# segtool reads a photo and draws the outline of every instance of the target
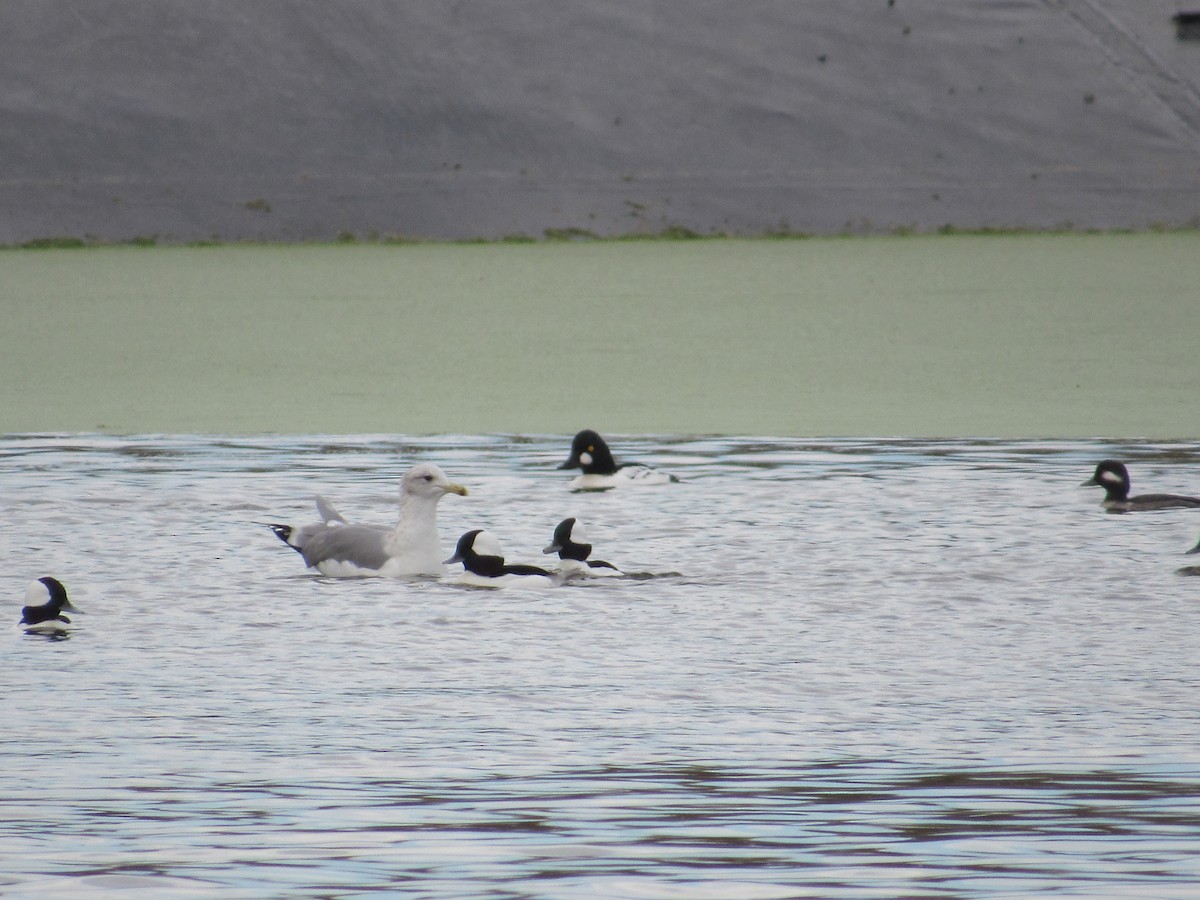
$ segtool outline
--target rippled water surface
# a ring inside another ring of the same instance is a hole
[[[1108,515],[1083,481],[1106,455],[1129,461],[1136,489],[1200,493],[1200,451],[1188,444],[799,441],[746,438],[627,438],[614,441],[618,454],[670,468],[681,483],[620,493],[569,494],[565,437],[137,438],[63,436],[0,439],[7,617],[15,624],[26,581],[45,573],[61,577],[84,612],[66,641],[27,637],[13,627],[5,641],[0,758],[0,893],[7,897],[133,896],[346,897],[386,893],[418,897],[723,897],[1194,896],[1200,872],[1200,579],[1177,575],[1200,531],[1200,510]],[[357,521],[391,521],[398,474],[428,459],[472,491],[441,503],[443,546],[469,527],[493,529],[513,559],[537,563],[558,519],[574,514],[587,521],[599,556],[647,576],[541,589],[474,590],[435,581],[329,580],[315,575],[261,523],[311,521],[311,494],[321,490]]]

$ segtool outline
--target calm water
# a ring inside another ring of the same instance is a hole
[[[1200,231],[1174,234],[1079,235],[450,246],[228,247],[1,252],[0,260],[0,383],[12,386],[0,399],[0,431],[146,433],[562,433],[588,425],[603,432],[757,434],[794,436],[1193,437],[1200,378],[1195,339],[1200,333]]]
[[[1200,531],[1200,512],[1187,510],[1114,516],[1099,510],[1099,489],[1078,487],[1101,456],[1126,458],[1139,488],[1200,492],[1200,451],[1194,445],[1063,442],[800,441],[750,438],[633,438],[614,441],[617,453],[670,468],[681,484],[616,494],[568,494],[564,436],[219,438],[66,436],[0,439],[7,615],[15,623],[25,582],[44,573],[60,576],[85,614],[69,640],[53,642],[12,632],[4,642],[0,780],[1,893],[6,897],[359,897],[698,898],[1056,896],[1194,897],[1200,868],[1200,580],[1175,574]],[[321,489],[357,521],[390,521],[398,473],[417,460],[437,461],[472,494],[442,501],[443,544],[471,526],[494,529],[514,560],[537,561],[556,521],[574,513],[589,523],[598,555],[651,577],[548,589],[471,590],[435,582],[322,579],[258,522],[311,520],[310,494]]]

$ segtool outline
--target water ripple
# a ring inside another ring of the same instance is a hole
[[[681,484],[625,494],[568,494],[561,435],[254,437],[31,435],[0,439],[12,621],[26,580],[53,572],[84,611],[68,641],[47,642],[14,632],[6,648],[5,741],[0,746],[0,828],[7,859],[0,890],[5,896],[306,897],[727,897],[1190,896],[1200,876],[1199,608],[1192,580],[1174,574],[1200,526],[1189,510],[1110,517],[1080,484],[1099,457],[1125,457],[1146,489],[1197,491],[1195,446],[1157,443],[934,441],[807,441],[699,436],[617,438],[621,454],[674,470]],[[391,521],[399,472],[418,460],[435,460],[472,492],[442,503],[443,542],[470,526],[494,529],[513,558],[532,562],[563,515],[584,517],[601,556],[648,576],[542,590],[466,591],[441,583],[315,577],[260,523],[310,520],[313,492],[327,493],[354,521]]]

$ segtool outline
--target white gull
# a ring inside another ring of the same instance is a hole
[[[318,500],[318,507],[325,521],[297,528],[284,525],[270,525],[280,539],[301,553],[306,564],[327,576],[346,577],[375,575],[396,577],[441,575],[443,571],[442,555],[437,534],[437,504],[446,493],[467,495],[467,488],[450,481],[438,466],[426,463],[411,468],[401,479],[398,523],[392,528],[368,525],[349,524],[325,501]]]

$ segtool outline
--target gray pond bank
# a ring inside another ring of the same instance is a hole
[[[910,0],[774,2],[444,2],[164,0],[89,0],[88,4],[8,0],[0,15],[0,244],[66,236],[102,241],[321,240],[342,234],[447,239],[589,233],[867,233],[914,229],[1179,227],[1200,218],[1200,43],[1177,40],[1172,18],[1181,6],[1161,0],[1056,0],[1019,2]]]

